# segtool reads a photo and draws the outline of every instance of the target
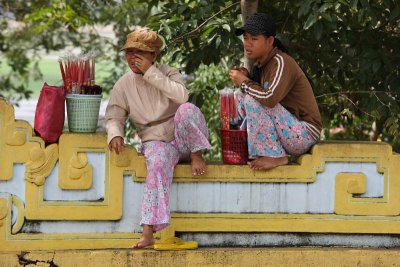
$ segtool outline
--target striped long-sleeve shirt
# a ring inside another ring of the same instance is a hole
[[[311,86],[306,76],[294,59],[277,48],[274,48],[264,62],[259,62],[257,67],[260,68],[261,81],[259,83],[249,79],[244,81],[241,85],[241,90],[258,100],[259,102],[267,107],[272,108],[279,103],[300,120],[306,122],[307,127],[316,139],[320,138],[320,133],[322,129],[322,122],[321,117],[315,97]]]

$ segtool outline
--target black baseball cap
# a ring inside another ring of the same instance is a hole
[[[244,26],[235,30],[235,34],[238,36],[244,34],[242,33],[247,32],[252,35],[256,35],[263,34],[267,36],[275,36],[276,34],[276,25],[273,19],[268,15],[264,13],[255,13],[248,18]]]

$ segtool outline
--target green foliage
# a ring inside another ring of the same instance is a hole
[[[191,1],[183,0],[177,1],[169,1],[160,7],[160,12],[154,15],[151,19],[152,22],[148,24],[149,27],[159,31],[166,41],[166,53],[171,54],[170,60],[181,63],[186,73],[192,73],[202,64],[219,64],[223,59],[228,64],[238,63],[242,56],[242,48],[240,44],[240,39],[236,37],[233,33],[234,28],[240,25],[239,15],[240,13],[240,7],[239,2],[225,1],[201,1],[193,0]]]
[[[360,1],[350,0],[334,1],[307,0],[298,2],[284,1],[260,1],[259,11],[271,14],[276,20],[278,27],[278,37],[289,49],[291,54],[311,77],[315,85],[314,89],[324,121],[325,139],[382,140],[391,142],[396,149],[400,148],[399,140],[396,138],[400,125],[395,123],[400,110],[399,36],[400,9],[398,1]],[[231,1],[215,1],[207,4],[203,1],[179,0],[181,1],[167,1],[153,18],[149,26],[163,34],[168,44],[166,53],[189,74],[194,73],[199,77],[203,65],[217,64],[222,69],[243,60],[242,48],[240,39],[234,36],[234,28],[239,27],[239,4]],[[215,110],[216,113],[207,114],[208,118],[214,118],[218,111],[214,109],[215,102],[201,102],[202,110]],[[230,85],[225,71],[218,79],[219,89]],[[329,129],[339,127],[344,129],[341,134],[331,135]],[[205,90],[194,94],[203,94],[219,97]],[[215,133],[216,124],[210,127]]]
[[[295,8],[266,2],[260,9],[270,10],[275,16],[278,22],[282,38],[285,44],[289,45],[292,54],[312,77],[316,86],[315,90],[324,118],[324,127],[331,128],[346,126],[345,139],[365,140],[371,138],[375,140],[380,135],[384,141],[391,141],[395,147],[399,148],[398,141],[394,141],[393,131],[387,131],[388,119],[394,114],[399,114],[400,95],[399,62],[400,58],[399,43],[399,27],[400,9],[398,1],[323,1],[310,0],[296,2]],[[375,130],[371,129],[374,122],[379,127]],[[337,137],[326,135],[328,139]]]
[[[190,101],[196,105],[199,106],[207,121],[209,132],[209,139],[213,148],[206,156],[208,160],[219,159],[221,158],[221,147],[219,129],[220,124],[219,109],[219,90],[223,89],[228,82],[227,72],[227,68],[220,64],[217,65],[213,64],[207,65],[201,64],[197,70],[190,76],[188,84],[188,88],[190,88],[191,94]]]
[[[118,76],[126,71],[125,64],[118,53],[127,33],[131,31],[132,27],[145,20],[149,13],[147,4],[136,0],[129,0],[122,2],[115,0],[73,0],[69,1],[61,0],[38,0],[30,1],[18,0],[12,1],[0,0],[0,64],[6,64],[10,67],[10,71],[0,77],[0,97],[12,100],[17,100],[30,97],[32,93],[28,88],[28,78],[33,76],[40,79],[41,75],[39,68],[35,67],[40,60],[41,54],[50,52],[56,55],[64,55],[71,47],[80,48],[84,51],[93,50],[97,51],[101,60],[110,62],[120,67],[110,68],[109,73],[98,83],[107,91],[111,89]],[[100,36],[94,26],[112,25],[117,38],[112,38]],[[16,27],[9,27],[16,22],[18,23]],[[53,66],[57,66],[56,59]]]
[[[240,1],[210,1],[180,0],[178,1],[166,1],[164,5],[159,6],[160,11],[152,17],[148,27],[158,31],[163,36],[166,42],[164,53],[163,62],[174,65],[182,69],[188,76],[188,87],[190,91],[190,101],[200,107],[206,118],[210,134],[210,140],[212,148],[206,156],[208,160],[217,160],[221,158],[221,150],[219,128],[220,124],[219,115],[219,91],[225,87],[233,86],[228,77],[228,72],[231,67],[243,61],[243,50],[240,38],[234,35],[234,29],[240,26]]]

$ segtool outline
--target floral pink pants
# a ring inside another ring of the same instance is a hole
[[[305,122],[300,121],[280,104],[278,104],[273,108],[269,108],[264,106],[251,96],[240,93],[240,102],[238,108],[239,115],[243,118],[247,117],[248,150],[250,159],[258,156],[281,157],[288,155],[297,156],[307,152],[311,146],[315,144],[317,140],[307,128]]]
[[[190,103],[185,103],[180,106],[177,111],[174,118],[175,130],[175,139],[169,143],[161,141],[149,141],[144,143],[142,147],[142,152],[145,156],[147,168],[147,176],[142,201],[142,214],[141,225],[152,225],[154,231],[159,231],[168,226],[170,221],[169,198],[169,194],[173,176],[174,168],[179,161],[190,161],[190,153],[210,149],[210,145],[208,141],[208,129],[203,115],[199,109],[194,105]]]

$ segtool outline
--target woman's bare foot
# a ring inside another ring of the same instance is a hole
[[[154,238],[152,237],[148,237],[142,236],[138,242],[133,246],[131,247],[134,249],[142,249],[147,247],[150,246],[154,245]]]
[[[143,231],[142,236],[138,242],[133,246],[131,247],[134,249],[141,249],[154,245],[153,230],[153,226],[151,225],[144,225],[143,227]]]
[[[269,157],[263,156],[261,156],[250,162],[248,162],[249,167],[255,170],[266,170],[271,169],[275,167],[288,164],[288,157],[286,156],[278,158]]]
[[[192,173],[195,176],[203,175],[206,172],[207,168],[206,164],[203,158],[201,150],[196,152],[190,154],[191,161]]]

